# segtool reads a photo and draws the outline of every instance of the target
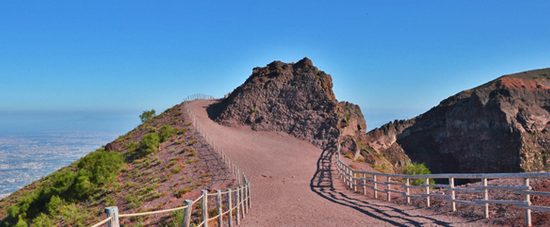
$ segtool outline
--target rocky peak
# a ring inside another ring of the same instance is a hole
[[[212,107],[214,119],[222,124],[229,125],[248,125],[257,130],[267,130],[282,131],[312,142],[318,145],[327,144],[329,140],[337,137],[338,131],[336,127],[337,119],[336,111],[337,101],[332,90],[332,79],[329,75],[315,67],[310,59],[305,58],[295,63],[284,63],[276,60],[265,67],[256,67],[249,78],[240,86],[233,91],[228,97]]]

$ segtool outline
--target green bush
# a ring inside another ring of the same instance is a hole
[[[422,163],[411,163],[409,164],[403,168],[403,174],[412,175],[418,175],[431,174],[431,171]],[[425,184],[426,179],[414,179],[411,183],[411,184],[416,186],[420,185]],[[433,180],[434,179],[430,180],[430,184],[434,184]]]
[[[14,226],[15,227],[27,227],[28,225],[25,220],[24,220],[20,217],[19,216],[18,220]]]
[[[50,214],[54,215],[58,213],[59,208],[63,205],[63,201],[59,196],[55,195],[51,197],[50,200],[46,206],[46,211]]]
[[[142,122],[143,123],[144,123],[155,117],[156,113],[154,109],[152,109],[147,111],[141,112],[143,113],[139,116]]]
[[[166,141],[177,133],[177,130],[173,127],[169,125],[165,125],[161,127],[159,132],[160,142],[164,142]]]
[[[87,219],[89,215],[87,210],[83,210],[78,207],[77,205],[73,204],[69,204],[62,206],[59,211],[60,214],[64,221],[66,225],[71,226],[85,226],[86,219]]]
[[[149,133],[142,137],[138,150],[142,157],[147,155],[150,154],[158,152],[158,147],[160,142],[160,138],[158,134],[156,133]]]
[[[121,154],[116,152],[109,152],[101,150],[98,152],[94,152],[86,156],[79,161],[77,166],[79,170],[78,173],[80,176],[84,176],[88,177],[89,181],[94,184],[104,184],[108,182],[111,182],[118,172],[123,163],[123,160]]]
[[[56,224],[49,216],[42,213],[40,215],[33,219],[32,224],[31,226],[40,227],[48,227],[55,226]]]

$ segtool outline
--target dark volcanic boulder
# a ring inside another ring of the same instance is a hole
[[[319,146],[327,144],[329,140],[337,138],[338,132],[336,126],[338,121],[336,111],[337,101],[332,90],[332,80],[330,76],[313,65],[310,59],[305,58],[295,63],[287,64],[279,61],[275,61],[262,68],[254,68],[252,74],[245,83],[238,87],[226,98],[219,103],[211,107],[211,111],[214,112],[214,119],[222,124],[235,126],[245,124],[257,130],[267,130],[282,131],[303,139],[310,141]]]
[[[368,133],[367,138],[370,146],[383,153],[400,150],[414,161],[426,163],[433,172],[503,172],[549,170],[550,164],[550,124],[550,69],[542,69],[504,76],[481,86],[461,92],[443,101],[437,106],[425,113],[411,120],[391,123]]]

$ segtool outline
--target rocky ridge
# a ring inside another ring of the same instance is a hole
[[[507,172],[548,170],[550,166],[550,131],[550,69],[541,69],[503,76],[478,87],[463,91],[444,100],[438,105],[425,113],[410,120],[402,121],[394,121],[372,131],[367,134],[367,141],[372,148],[386,156],[402,157],[402,159],[390,160],[393,164],[410,160],[425,163],[434,172]]]

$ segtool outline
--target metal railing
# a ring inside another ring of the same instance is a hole
[[[457,210],[456,203],[460,203],[470,205],[484,207],[484,217],[489,219],[489,208],[490,204],[503,204],[512,205],[518,208],[525,210],[525,224],[532,227],[531,211],[550,212],[550,206],[534,206],[531,202],[531,195],[544,196],[550,196],[550,192],[537,191],[533,191],[530,185],[530,179],[537,178],[550,179],[550,173],[546,172],[516,173],[492,173],[436,174],[410,175],[402,174],[389,174],[359,170],[356,170],[341,160],[340,147],[338,147],[337,152],[336,163],[339,175],[344,182],[347,188],[355,192],[361,192],[366,196],[368,189],[372,190],[374,198],[378,199],[378,193],[385,193],[387,202],[392,200],[392,194],[396,194],[406,198],[407,204],[411,204],[411,199],[425,199],[426,206],[430,207],[432,197],[444,200],[450,202],[450,207],[453,212]],[[490,199],[489,190],[503,190],[510,191],[522,197],[522,200],[504,200]],[[522,185],[488,185],[488,179],[522,179]],[[476,179],[482,182],[481,186],[456,187],[455,182],[456,179]],[[457,192],[479,193],[484,199],[466,200],[457,199]],[[430,181],[433,180],[448,180],[448,184],[435,184]],[[434,193],[431,188],[438,188],[449,193]],[[411,180],[418,181],[419,178],[422,184],[416,185],[411,185]],[[417,194],[412,193],[410,189],[420,189],[421,193]]]
[[[183,212],[182,226],[187,227],[191,226],[191,215],[194,205],[200,202],[201,218],[201,222],[194,225],[197,226],[208,227],[210,221],[216,220],[218,226],[222,226],[225,221],[228,226],[239,225],[242,220],[251,208],[250,183],[243,172],[233,163],[230,160],[220,147],[216,146],[214,142],[204,133],[200,124],[197,120],[195,115],[188,109],[186,109],[191,122],[195,129],[213,148],[220,156],[224,163],[234,175],[237,180],[239,186],[235,189],[217,190],[216,193],[210,193],[206,190],[202,190],[202,194],[194,200],[184,200],[183,206],[174,208],[136,213],[120,214],[117,206],[107,207],[105,210],[106,218],[91,227],[98,227],[104,225],[111,227],[120,227],[120,218],[124,218],[144,216],[179,211]],[[184,102],[184,105],[191,101],[198,100],[210,100],[215,99],[211,96],[199,94],[187,97]],[[210,196],[215,196],[217,216],[209,217],[209,207],[208,200]],[[225,200],[227,207],[223,206]]]

